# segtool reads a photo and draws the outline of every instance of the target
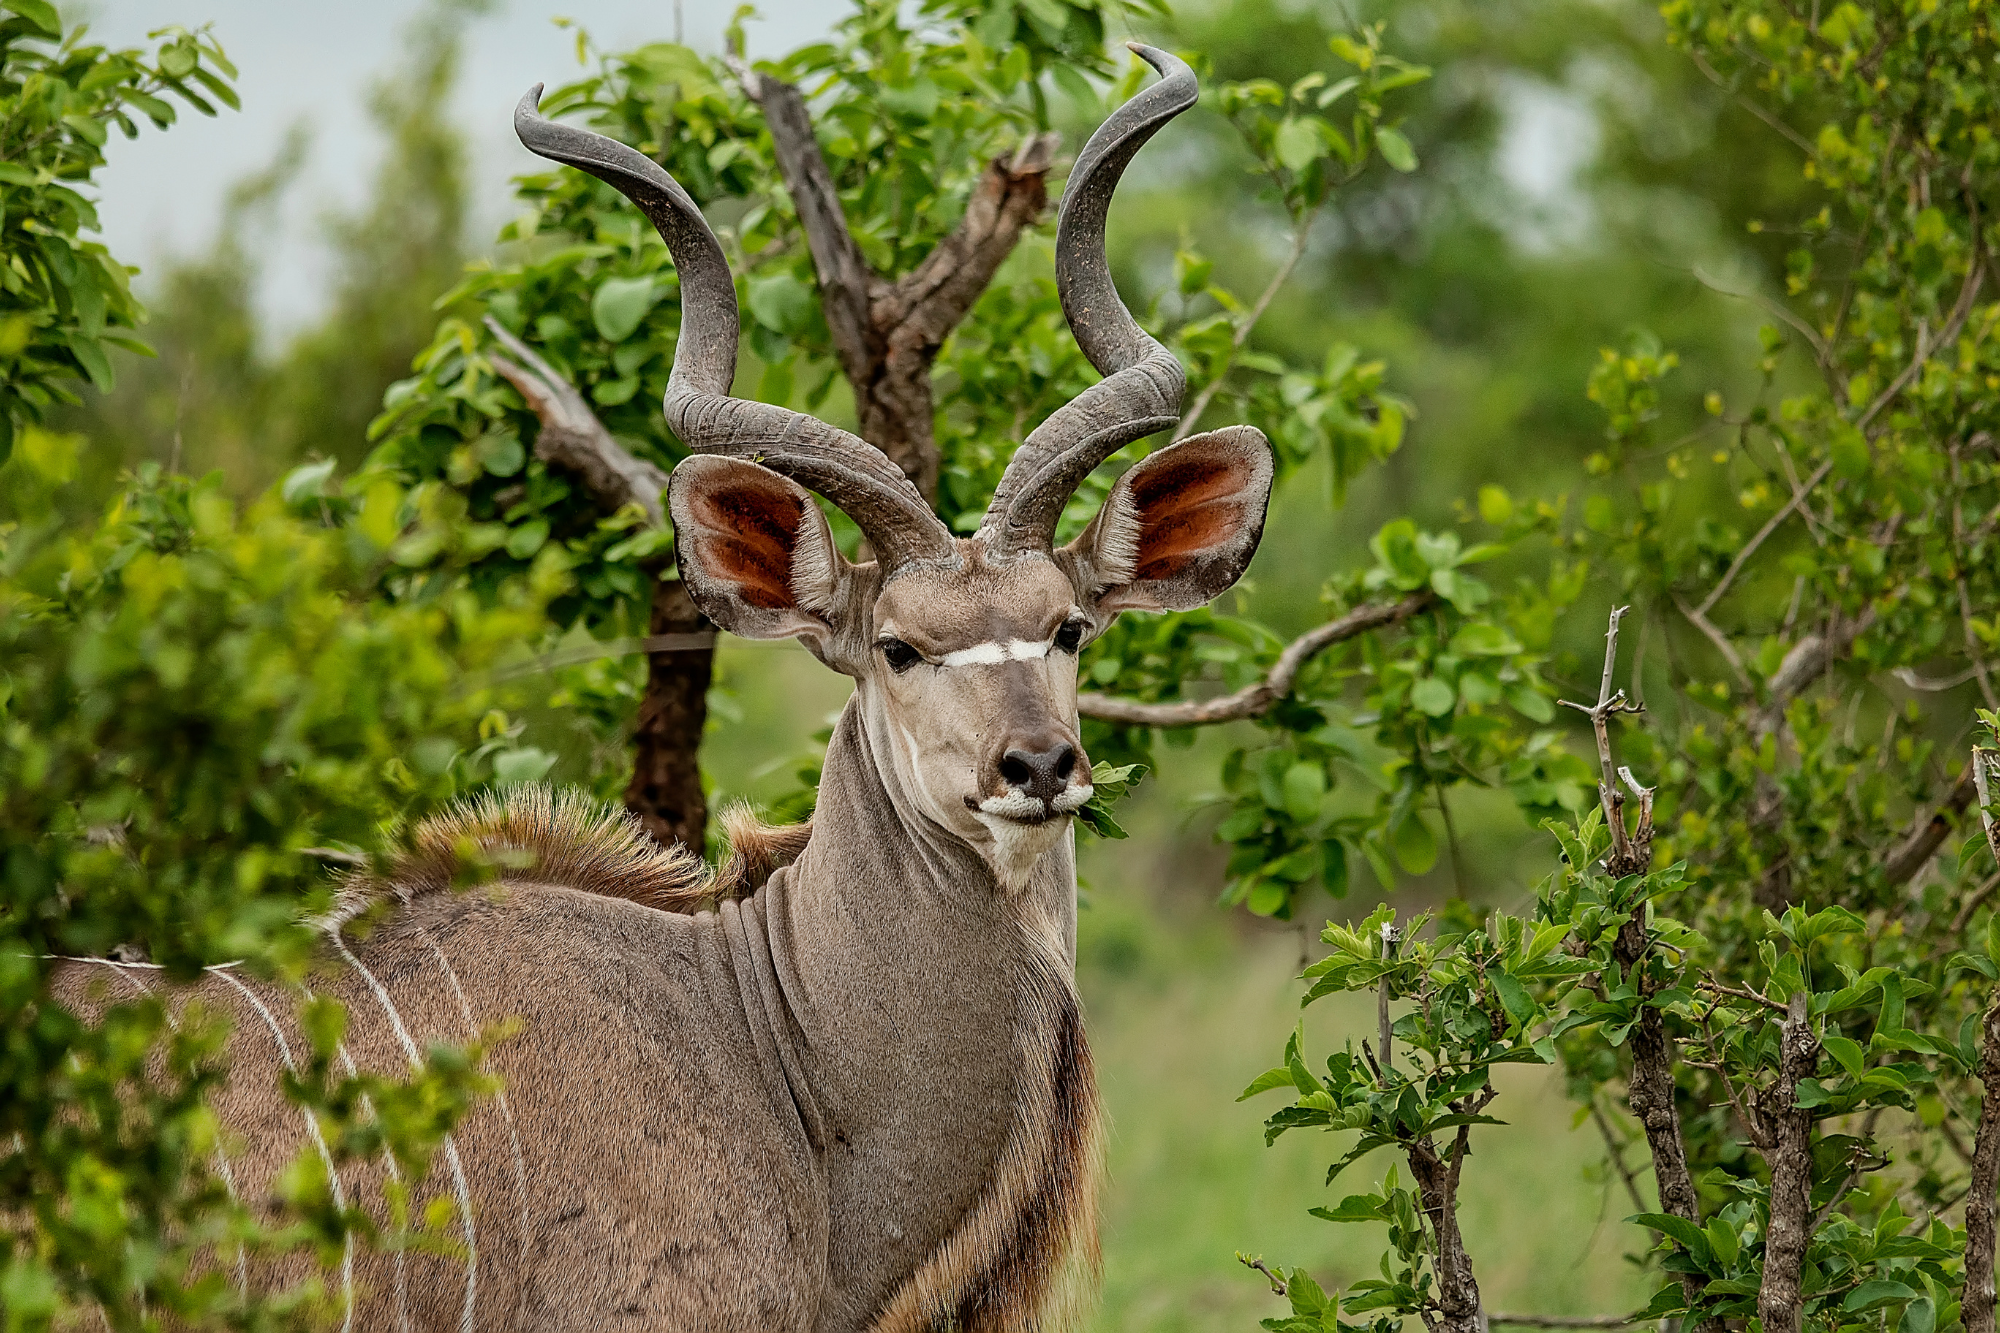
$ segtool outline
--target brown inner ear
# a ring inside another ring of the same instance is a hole
[[[1249,463],[1234,454],[1199,454],[1173,458],[1137,477],[1130,495],[1142,522],[1135,581],[1172,579],[1197,558],[1228,542],[1240,532],[1245,519],[1241,496],[1249,481]]]
[[[791,585],[793,555],[804,514],[798,498],[786,491],[749,485],[709,491],[696,497],[694,514],[706,539],[696,544],[696,554],[710,578],[733,586],[741,600],[760,609],[788,609],[796,605]]]

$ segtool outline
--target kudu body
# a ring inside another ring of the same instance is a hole
[[[1248,427],[1193,437],[1130,468],[1077,541],[1054,548],[1055,519],[1078,482],[1116,449],[1175,421],[1181,370],[1120,304],[1103,257],[1103,222],[1118,175],[1153,131],[1195,100],[1193,73],[1166,53],[1135,47],[1164,77],[1106,121],[1078,159],[1058,222],[1058,275],[1069,323],[1105,379],[1048,420],[1017,450],[978,534],[954,538],[883,455],[849,434],[798,413],[728,397],[739,334],[733,287],[720,247],[688,196],[654,163],[620,144],[539,118],[532,91],[515,118],[529,148],[597,174],[638,202],[666,239],[682,281],[683,326],[665,411],[691,451],[668,488],[682,579],[713,621],[747,637],[794,637],[856,685],[828,746],[817,815],[801,852],[752,894],[709,905],[697,866],[574,800],[529,790],[427,825],[386,883],[349,885],[347,912],[378,902],[367,934],[336,924],[314,990],[344,1000],[351,1018],[343,1059],[379,1071],[406,1067],[426,1045],[518,1018],[487,1056],[505,1091],[477,1104],[442,1151],[425,1189],[455,1201],[463,1254],[354,1254],[334,1299],[349,1327],[371,1329],[997,1330],[1057,1326],[1062,1274],[1092,1265],[1096,1101],[1074,985],[1075,889],[1071,816],[1091,795],[1075,714],[1076,652],[1120,610],[1191,608],[1230,586],[1256,549],[1272,474],[1268,445]],[[290,995],[222,969],[194,989],[234,1017],[234,1074],[216,1109],[243,1149],[220,1169],[246,1202],[270,1197],[278,1170],[317,1130],[275,1091],[273,1071],[303,1050]],[[57,996],[78,1006],[157,984],[145,970],[101,961],[66,965]],[[452,893],[453,849],[465,838],[526,853],[496,886]],[[861,525],[876,559],[849,563],[806,486]],[[380,1171],[344,1171],[342,1198],[380,1199]]]

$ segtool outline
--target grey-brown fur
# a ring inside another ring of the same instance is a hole
[[[1269,445],[1247,426],[1193,436],[1130,467],[1080,538],[1056,550],[1054,520],[1075,484],[1119,445],[1175,420],[1181,374],[1120,306],[1102,253],[1104,215],[1119,172],[1149,135],[1194,100],[1194,74],[1166,52],[1138,49],[1165,77],[1117,112],[1080,155],[1058,229],[1058,283],[1085,352],[1106,378],[1030,436],[977,535],[953,537],[887,458],[854,436],[793,412],[729,398],[739,326],[723,250],[684,191],[648,157],[519,107],[516,128],[535,151],[596,173],[633,198],[661,230],[679,271],[684,317],[665,409],[691,451],[667,486],[681,579],[705,616],[743,637],[793,638],[856,685],[829,744],[814,822],[792,833],[736,822],[737,852],[720,877],[573,797],[532,790],[470,806],[414,831],[409,851],[382,877],[348,885],[313,989],[344,1001],[352,1018],[344,1058],[373,1071],[406,1068],[427,1045],[517,1021],[488,1057],[504,1091],[480,1103],[443,1149],[424,1190],[459,1201],[460,1256],[362,1254],[338,1280],[346,1323],[358,1329],[989,1331],[1068,1327],[1065,1279],[1095,1270],[1096,1097],[1074,978],[1076,911],[1072,816],[1093,794],[1076,715],[1076,654],[1120,612],[1192,608],[1231,586],[1256,550],[1272,475]],[[236,1143],[232,1187],[258,1203],[313,1130],[275,1088],[286,1045],[301,1050],[293,997],[218,971],[192,992],[235,1018],[234,1073],[215,1108]],[[142,970],[97,960],[59,970],[56,998],[80,1008],[152,983]],[[842,555],[808,485],[857,520],[879,559],[857,565]],[[379,1200],[385,1166],[343,1172],[341,1198]],[[264,1284],[301,1277],[297,1267],[258,1272]]]

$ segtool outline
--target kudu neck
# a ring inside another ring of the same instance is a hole
[[[1002,1182],[1003,1162],[1040,1160],[1022,1144],[1042,1141],[1051,1051],[1074,1026],[1073,957],[1075,894],[1073,859],[1067,838],[1044,858],[1025,888],[1008,893],[979,855],[926,817],[904,791],[868,725],[860,693],[846,707],[829,744],[812,838],[797,861],[773,877],[756,911],[766,925],[796,1057],[786,1067],[802,1112],[811,1117],[834,1214],[844,1220],[831,1239],[828,1327],[861,1327],[888,1301],[898,1280],[942,1252],[939,1247],[998,1196],[1021,1188]]]

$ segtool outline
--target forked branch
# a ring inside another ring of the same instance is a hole
[[[831,173],[816,138],[804,96],[794,84],[754,70],[738,56],[726,61],[749,98],[763,110],[780,170],[813,258],[832,342],[855,395],[862,435],[883,449],[930,500],[935,498],[940,462],[935,442],[929,370],[943,343],[970,310],[1019,239],[1046,207],[1046,176],[1060,140],[1055,134],[1032,135],[1013,153],[988,163],[957,225],[915,269],[893,284],[871,269],[848,227]]]
[[[653,527],[665,526],[662,496],[667,484],[667,473],[654,464],[631,454],[610,434],[575,387],[489,314],[484,325],[514,359],[492,353],[488,358],[497,373],[516,389],[542,424],[534,446],[536,456],[576,476],[594,502],[609,515],[633,503],[641,507]]]
[[[1087,692],[1078,695],[1078,710],[1081,715],[1119,724],[1168,728],[1205,725],[1259,716],[1290,693],[1304,665],[1327,648],[1383,626],[1405,621],[1432,604],[1435,595],[1427,591],[1410,594],[1396,603],[1376,603],[1359,607],[1298,637],[1284,649],[1268,674],[1261,680],[1232,693],[1211,699],[1147,703]]]

